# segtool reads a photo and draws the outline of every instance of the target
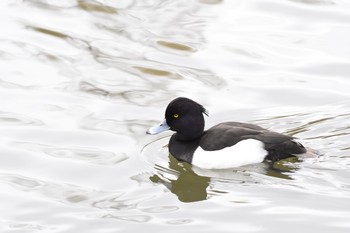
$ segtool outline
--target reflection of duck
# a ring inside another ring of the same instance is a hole
[[[204,120],[203,113],[207,114],[203,106],[187,98],[180,97],[171,101],[167,107],[165,114],[165,120],[158,126],[151,128],[147,133],[152,134],[156,134],[169,129],[177,132],[171,136],[169,143],[169,151],[177,160],[187,162],[199,167],[209,169],[222,169],[236,167],[255,163],[259,163],[265,160],[276,161],[294,156],[300,157],[307,156],[316,156],[315,152],[307,149],[301,144],[295,141],[293,137],[268,130],[256,125],[244,123],[232,122],[227,122],[216,125],[208,130],[204,131]]]
[[[171,192],[178,196],[178,199],[183,202],[192,202],[199,201],[207,199],[207,187],[209,186],[210,178],[204,176],[200,176],[195,173],[188,164],[181,164],[184,166],[180,166],[177,160],[173,156],[169,155],[169,168],[177,173],[178,175],[176,179],[166,179],[163,175],[159,174],[160,175],[154,175],[150,177],[151,181],[155,183],[161,183],[165,185]]]
[[[240,169],[212,170],[202,169],[194,167],[187,163],[180,163],[171,155],[169,155],[169,167],[167,168],[156,166],[157,173],[149,177],[149,178],[153,183],[162,184],[168,188],[171,192],[177,196],[180,201],[185,202],[193,202],[205,200],[209,198],[213,195],[222,195],[226,193],[225,191],[214,191],[211,184],[213,179],[219,182],[222,180],[225,184],[230,183],[235,184],[243,183],[247,184],[249,183],[254,184],[258,182],[252,174],[259,173],[278,178],[287,179],[292,179],[284,172],[294,172],[296,168],[286,165],[285,160],[282,160],[272,164],[263,163],[256,165],[245,166]],[[289,158],[286,162],[292,162]]]

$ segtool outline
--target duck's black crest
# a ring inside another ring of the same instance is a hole
[[[170,129],[177,132],[176,136],[178,140],[183,141],[187,141],[195,139],[201,136],[204,130],[205,123],[203,113],[207,115],[207,111],[203,106],[192,100],[184,97],[178,97],[170,102],[166,109],[165,116],[167,124],[170,126]]]
[[[181,114],[187,113],[194,110],[198,110],[204,114],[208,116],[209,116],[209,114],[207,110],[200,104],[188,98],[184,97],[178,97],[170,102],[167,107],[165,115],[167,119],[172,117],[175,112],[176,114],[183,113]],[[176,113],[174,110],[174,109],[176,109]]]

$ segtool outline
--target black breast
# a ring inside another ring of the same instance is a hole
[[[176,133],[171,136],[169,143],[169,150],[170,154],[174,156],[177,160],[186,162],[191,163],[192,161],[193,155],[196,149],[198,148],[199,144],[200,138],[194,140],[188,141],[183,141],[177,140],[177,133]]]

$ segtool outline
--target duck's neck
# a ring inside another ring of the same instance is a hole
[[[186,128],[181,130],[181,132],[177,132],[177,134],[176,139],[180,141],[191,141],[197,139],[203,135],[204,131],[204,119],[201,121],[191,122],[191,124]]]
[[[176,139],[180,141],[192,141],[197,139],[201,137],[204,132],[205,131],[200,131],[202,132],[197,132],[199,133],[189,135],[176,133]]]

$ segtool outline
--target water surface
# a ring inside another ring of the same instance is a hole
[[[350,228],[350,80],[350,2],[343,0],[265,0],[242,1],[198,0],[159,1],[17,0],[0,3],[0,129],[0,203],[2,210],[0,214],[0,232],[123,232],[127,231],[168,232],[349,232]],[[249,122],[297,137],[306,145],[320,151],[321,157],[304,161],[286,160],[272,165],[265,163],[221,171],[206,171],[178,162],[168,155],[166,145],[171,132],[156,136],[145,135],[146,129],[163,119],[165,107],[170,100],[179,96],[186,96],[196,100],[209,109],[210,117],[206,118],[207,128],[219,122],[232,120]]]

